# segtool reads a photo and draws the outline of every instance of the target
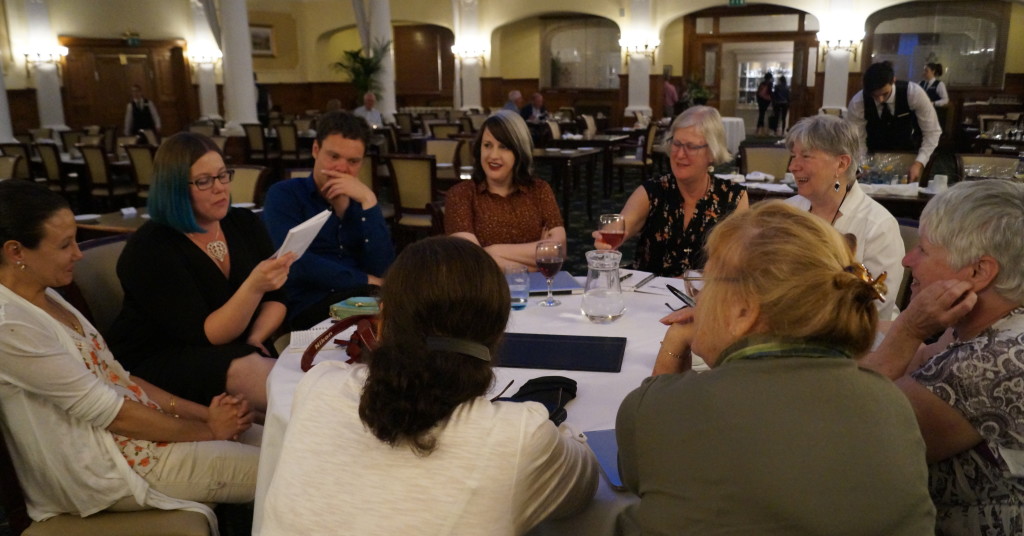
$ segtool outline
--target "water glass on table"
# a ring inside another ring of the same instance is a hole
[[[530,288],[529,274],[526,266],[519,264],[512,264],[504,267],[504,273],[509,286],[511,301],[511,308],[514,310],[521,310],[525,308],[527,304]]]
[[[625,226],[624,217],[620,214],[601,214],[599,220],[599,233],[602,241],[610,245],[613,250],[617,250],[624,240]]]
[[[545,307],[559,306],[561,302],[553,298],[552,287],[554,277],[560,271],[564,258],[564,247],[561,242],[553,241],[542,241],[537,244],[535,252],[535,257],[537,268],[546,279],[548,288],[547,298],[538,304]]]

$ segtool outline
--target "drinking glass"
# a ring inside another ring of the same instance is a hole
[[[702,289],[704,285],[704,279],[702,271],[690,269],[685,271],[682,278],[684,281],[684,286],[688,295],[694,298],[696,298],[698,294]]]
[[[547,298],[538,304],[545,307],[559,306],[561,302],[553,298],[552,287],[553,279],[560,269],[564,260],[564,249],[561,242],[553,241],[542,241],[537,244],[535,252],[535,258],[538,269],[546,279],[548,288]]]
[[[624,240],[625,226],[625,220],[621,214],[601,214],[599,220],[599,231],[602,241],[609,244],[613,250],[617,250]]]

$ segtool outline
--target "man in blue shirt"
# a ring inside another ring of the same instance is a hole
[[[374,192],[357,179],[371,132],[364,120],[346,112],[327,112],[317,119],[317,137],[311,150],[315,161],[311,177],[286,180],[272,186],[266,195],[263,217],[273,242],[278,248],[292,227],[327,209],[333,212],[305,254],[293,264],[285,288],[287,292],[288,319],[292,329],[306,329],[327,317],[330,305],[349,297],[373,294],[394,258],[394,250],[384,218]]]

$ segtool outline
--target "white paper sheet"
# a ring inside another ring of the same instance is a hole
[[[326,210],[290,229],[281,246],[273,257],[276,258],[288,252],[294,252],[297,258],[302,256],[315,238],[331,214],[331,210]]]

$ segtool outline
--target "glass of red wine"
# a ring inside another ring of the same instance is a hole
[[[560,305],[562,303],[553,297],[552,289],[553,279],[560,269],[564,260],[564,247],[562,243],[557,241],[541,241],[536,245],[535,259],[539,271],[547,279],[548,292],[546,300],[539,302],[540,306],[551,307]]]
[[[599,219],[599,231],[602,241],[609,244],[614,251],[620,246],[624,239],[625,227],[625,222],[622,214],[602,214]]]

